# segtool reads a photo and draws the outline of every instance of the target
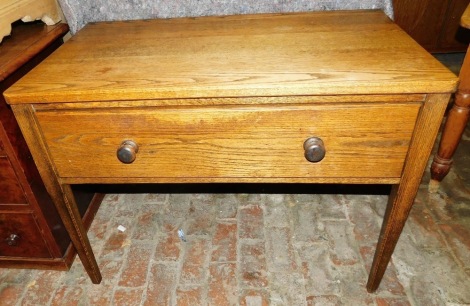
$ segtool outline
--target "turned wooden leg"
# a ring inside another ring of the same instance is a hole
[[[18,105],[13,107],[16,119],[20,124],[21,130],[31,152],[45,186],[53,201],[76,250],[80,259],[91,279],[94,284],[100,283],[102,278],[82,221],[80,214],[77,207],[73,193],[69,185],[65,184],[61,184],[55,173],[54,165],[52,163],[46,146],[42,138],[42,134],[38,126],[34,112],[34,108],[30,105]]]
[[[457,92],[455,96],[455,101],[448,115],[441,138],[437,154],[434,158],[431,167],[431,178],[436,181],[440,182],[449,173],[452,163],[452,158],[457,148],[470,116],[470,55],[468,50],[461,69],[460,76],[460,84]]]
[[[416,125],[415,132],[412,139],[405,164],[400,184],[393,186],[390,196],[376,250],[367,285],[367,291],[374,292],[379,286],[401,233],[413,204],[416,195],[430,154],[446,107],[449,99],[449,95],[429,95],[419,114]]]

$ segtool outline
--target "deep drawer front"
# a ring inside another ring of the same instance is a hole
[[[0,256],[19,257],[50,258],[51,256],[48,250],[39,228],[33,215],[29,213],[0,213]]]
[[[157,108],[134,109],[118,108],[111,109],[53,110],[39,111],[37,115],[57,170],[60,177],[125,177],[182,178],[186,177],[227,178],[266,177],[292,178],[349,177],[359,178],[400,177],[415,121],[420,107],[420,103],[396,104],[370,104],[365,104],[262,107],[180,108],[169,109]],[[324,159],[316,163],[308,162],[304,156],[303,142],[312,135],[323,139],[326,150]],[[132,140],[139,146],[134,163],[124,164],[117,159],[116,150],[124,140]]]
[[[25,197],[24,192],[19,183],[18,179],[10,162],[7,156],[0,156],[0,208],[2,204],[27,204],[27,201]]]

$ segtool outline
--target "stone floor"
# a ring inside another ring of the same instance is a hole
[[[250,305],[470,305],[470,124],[456,155],[454,168],[434,193],[428,191],[429,173],[425,175],[409,219],[379,290],[373,294],[367,294],[365,286],[387,199],[388,186],[296,185],[197,185],[145,186],[142,193],[123,190],[106,196],[89,232],[89,236],[103,274],[101,285],[92,285],[77,258],[69,272],[9,269],[0,269],[0,305]],[[178,237],[178,228],[186,233],[186,242]],[[118,230],[119,224],[127,229],[123,232]]]

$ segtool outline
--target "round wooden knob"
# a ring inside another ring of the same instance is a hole
[[[10,246],[17,246],[19,242],[20,238],[20,236],[16,234],[11,234],[10,236],[5,239],[6,243]]]
[[[136,159],[136,155],[138,151],[138,146],[134,141],[130,140],[125,140],[120,146],[117,151],[117,158],[123,163],[128,164],[132,163]]]
[[[304,148],[305,152],[304,155],[306,159],[310,162],[318,162],[322,160],[325,156],[326,150],[323,142],[320,138],[316,137],[309,137],[304,143]]]

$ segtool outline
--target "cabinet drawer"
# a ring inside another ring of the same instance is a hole
[[[11,164],[9,160],[6,156],[0,156],[0,208],[2,204],[27,204],[27,201],[25,197],[24,192],[20,185],[17,177]]]
[[[0,213],[0,256],[17,257],[51,258],[51,257],[40,230],[33,215],[29,213]]]
[[[58,173],[60,177],[167,178],[212,178],[216,181],[224,181],[217,178],[231,178],[230,182],[249,178],[336,178],[340,177],[361,178],[399,178],[401,173],[417,115],[421,103],[385,104],[351,104],[322,105],[234,107],[154,108],[148,107],[141,109],[121,108],[105,109],[43,110],[36,113]],[[308,162],[304,156],[304,141],[313,136],[322,138],[326,149],[326,156],[319,163]],[[121,143],[126,140],[133,140],[138,146],[135,162],[125,165],[117,159],[116,152]]]

